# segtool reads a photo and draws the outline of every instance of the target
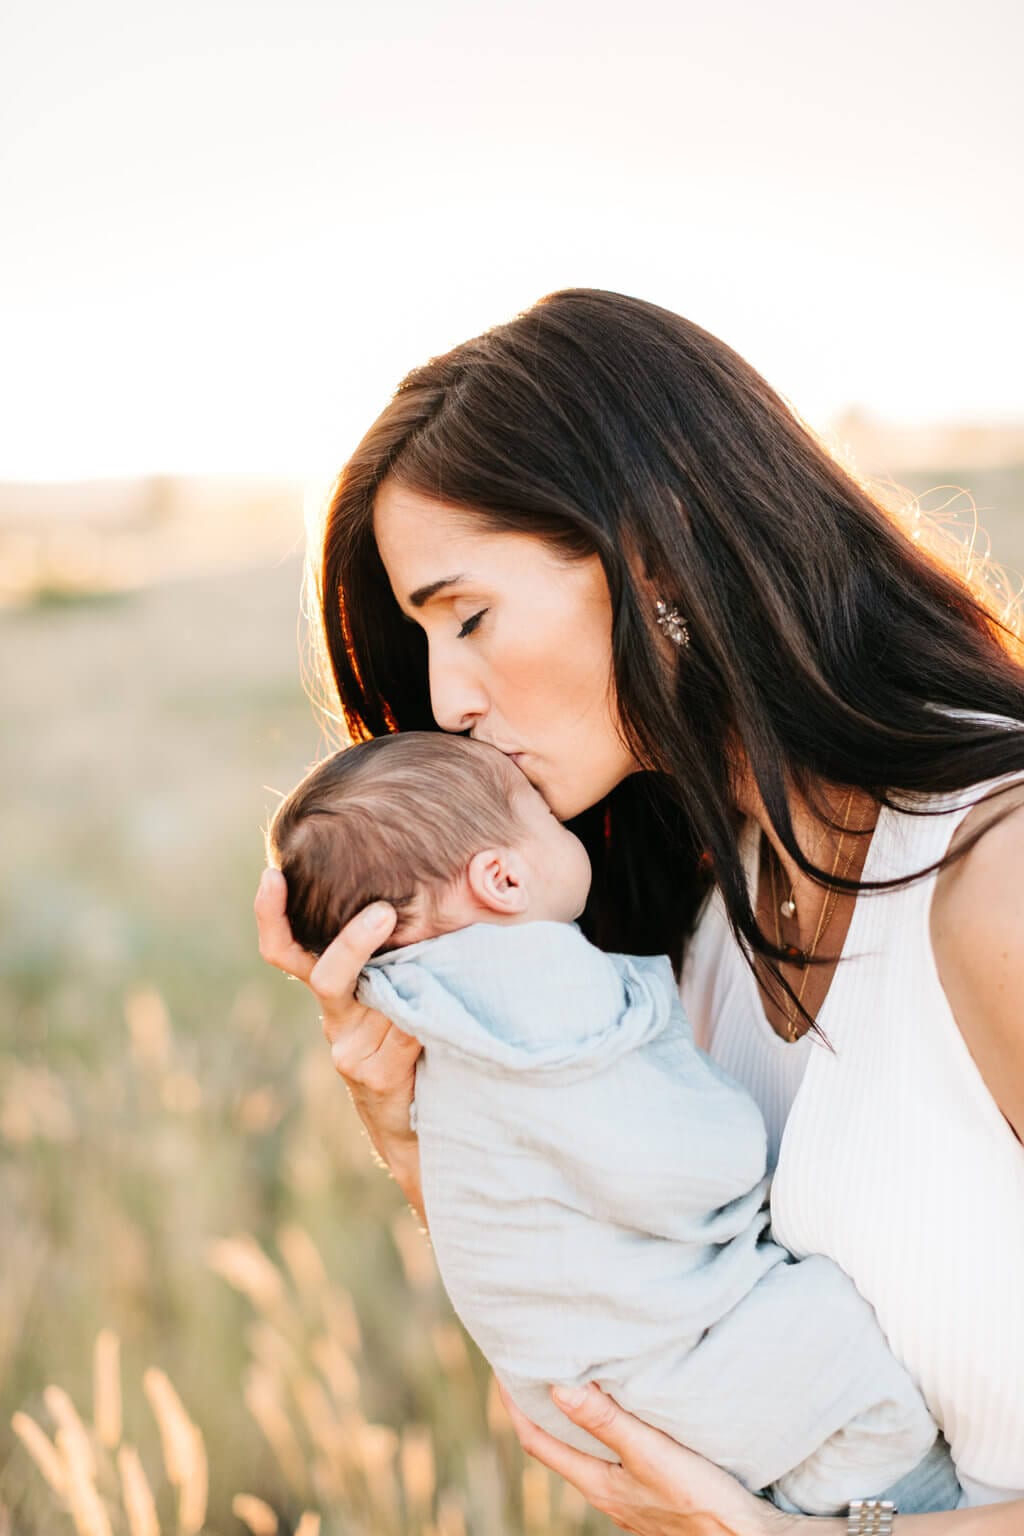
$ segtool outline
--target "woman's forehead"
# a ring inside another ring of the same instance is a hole
[[[480,534],[482,527],[480,521],[464,508],[409,487],[389,476],[381,484],[374,499],[373,520],[376,537],[387,535],[394,526],[406,530],[420,528],[428,529],[433,533],[449,533]]]
[[[374,502],[373,531],[379,553],[402,603],[439,583],[452,584],[455,579],[493,581],[497,575],[540,564],[559,564],[556,554],[535,534],[491,527],[483,517],[465,508],[440,501],[390,481],[384,481]]]
[[[409,570],[413,565],[425,567],[422,572],[417,570],[417,582],[437,579],[448,572],[439,569],[461,555],[467,557],[472,550],[485,554],[488,544],[502,536],[487,529],[483,522],[465,510],[386,481],[374,499],[373,530],[379,553],[387,566]]]

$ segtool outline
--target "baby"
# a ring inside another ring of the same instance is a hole
[[[586,851],[512,761],[491,747],[449,734],[407,732],[371,740],[337,754],[314,769],[280,805],[269,832],[269,854],[288,879],[288,913],[296,940],[316,954],[367,904],[382,897],[398,910],[397,928],[360,976],[357,995],[422,1042],[411,1120],[419,1136],[423,1199],[439,1270],[453,1306],[512,1397],[529,1417],[568,1443],[608,1460],[612,1453],[556,1410],[546,1385],[595,1381],[621,1405],[792,1511],[833,1514],[855,1498],[885,1495],[907,1512],[956,1507],[959,1490],[948,1451],[914,1384],[888,1348],[872,1310],[842,1271],[822,1256],[797,1261],[769,1238],[765,1129],[757,1105],[694,1044],[667,958],[604,954],[578,928],[592,876]]]

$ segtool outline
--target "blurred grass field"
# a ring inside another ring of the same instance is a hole
[[[0,1526],[19,1533],[108,1529],[152,1536],[142,1504],[124,1504],[135,1464],[120,1438],[139,1448],[163,1530],[295,1530],[380,1536],[489,1536],[610,1530],[572,1491],[523,1458],[490,1391],[490,1374],[452,1316],[425,1241],[393,1182],[376,1165],[324,1047],[309,994],[260,964],[251,911],[267,815],[323,744],[300,678],[297,620],[300,572],[295,555],[275,563],[101,594],[37,592],[35,602],[0,612],[4,710],[0,782],[4,859],[0,907]],[[901,475],[913,491],[948,482],[970,487],[997,560],[1024,571],[1024,468]],[[160,1375],[173,1385],[208,1460],[209,1500],[159,1430]],[[54,1494],[33,1460],[21,1412],[58,1437],[64,1492]],[[54,1384],[93,1426],[82,1438]],[[117,1378],[124,1408],[111,1418]]]

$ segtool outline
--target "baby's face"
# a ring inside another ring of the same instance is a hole
[[[512,770],[521,782],[513,790],[515,809],[524,831],[515,844],[528,869],[529,914],[531,918],[571,922],[581,915],[586,902],[592,876],[590,861],[583,843],[558,820],[541,794],[514,764]]]

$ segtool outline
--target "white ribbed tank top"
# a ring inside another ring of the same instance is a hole
[[[824,1253],[840,1266],[874,1307],[890,1346],[915,1380],[948,1439],[969,1504],[1024,1496],[1024,1149],[998,1108],[968,1051],[939,981],[930,940],[929,921],[934,875],[910,886],[858,898],[839,965],[818,1018],[836,1054],[806,1036],[793,1046],[780,1040],[767,1022],[753,976],[728,926],[719,892],[710,896],[687,954],[680,990],[699,1043],[758,1101],[768,1125],[770,1154],[777,1159],[771,1199],[774,1237],[796,1254]],[[861,878],[878,879],[914,871],[941,857],[970,806],[1000,780],[928,803],[944,813],[920,817],[882,809]],[[756,881],[759,832],[753,823],[742,843],[749,881]]]

